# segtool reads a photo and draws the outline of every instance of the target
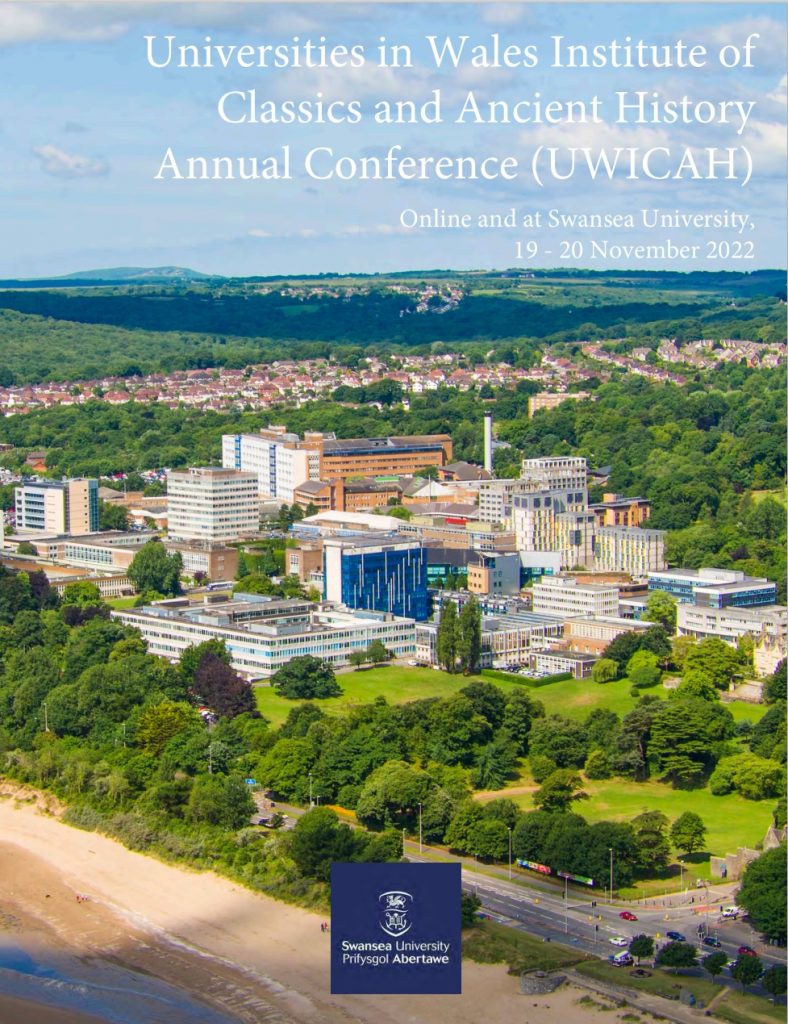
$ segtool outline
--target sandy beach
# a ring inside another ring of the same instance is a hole
[[[523,996],[505,968],[464,962],[462,996],[331,996],[329,988],[329,941],[319,928],[321,917],[254,893],[214,874],[191,872],[133,852],[108,838],[69,827],[31,802],[20,802],[8,796],[0,800],[0,938],[32,962],[54,966],[53,978],[28,978],[33,991],[10,990],[10,996],[27,1001],[15,1004],[5,996],[10,970],[0,970],[0,1024],[92,1024],[96,1019],[145,1024],[183,1024],[239,1022],[358,1024],[500,1024],[513,1021],[542,1024],[565,1018],[583,1024],[599,1019],[599,1011],[577,1003],[583,991],[567,986],[547,997]],[[52,1001],[62,1007],[59,1017],[37,1004]]]

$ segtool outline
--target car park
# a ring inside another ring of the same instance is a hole
[[[686,942],[686,936],[680,932],[674,931],[667,931],[666,937],[672,941],[679,942]]]

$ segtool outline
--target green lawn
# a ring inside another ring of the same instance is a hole
[[[321,701],[320,705],[325,711],[335,712],[356,705],[370,702],[382,694],[392,703],[401,703],[427,697],[446,697],[456,692],[469,682],[480,677],[466,677],[426,668],[416,668],[395,665],[342,673],[337,677],[344,692],[341,697]],[[630,684],[626,679],[604,684],[571,679],[538,687],[524,688],[531,697],[543,703],[547,714],[560,714],[582,721],[592,709],[599,707],[611,710],[622,716],[635,706],[638,699],[630,695]],[[276,726],[284,721],[293,702],[280,697],[269,686],[262,684],[255,689],[259,711]],[[765,706],[734,702],[727,705],[736,720],[757,721],[766,710]],[[494,680],[494,684],[505,692],[523,688],[520,683]],[[648,692],[661,697],[665,692],[658,687]]]
[[[465,677],[425,668],[415,668],[396,666],[381,666],[373,668],[339,674],[337,679],[344,692],[341,697],[327,699],[318,702],[320,707],[327,712],[340,712],[354,706],[370,702],[382,694],[391,703],[401,703],[427,697],[446,697],[455,693],[475,677]],[[255,690],[259,711],[276,726],[284,721],[291,707],[298,703],[281,697],[270,686],[260,685]],[[515,688],[518,684],[508,683],[495,683],[507,692]]]
[[[507,963],[512,973],[536,969],[548,971],[579,964],[590,959],[588,955],[576,949],[556,943],[545,944],[542,940],[526,933],[489,920],[477,922],[474,928],[463,931],[462,952],[463,957],[480,963]]]
[[[137,595],[133,595],[127,597],[111,598],[106,601],[112,608],[119,609],[127,609],[133,607],[137,599]]]
[[[706,851],[719,856],[734,851],[740,846],[753,846],[762,840],[771,822],[775,800],[752,801],[735,794],[714,797],[708,789],[692,790],[677,790],[666,784],[654,781],[638,782],[618,778],[604,781],[586,781],[583,786],[590,798],[576,802],[572,808],[591,822],[605,819],[627,821],[647,810],[659,810],[672,820],[689,808],[701,816],[707,828]],[[709,877],[709,861],[692,862],[690,873],[691,877]],[[532,794],[519,793],[512,798],[527,811],[533,809]]]

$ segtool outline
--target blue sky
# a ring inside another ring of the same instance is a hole
[[[534,240],[554,255],[537,258],[536,265],[558,266],[558,241],[598,237],[629,245],[670,239],[683,244],[741,237],[754,242],[755,260],[635,264],[630,260],[577,259],[569,262],[598,268],[744,269],[786,265],[785,175],[786,15],[783,5],[737,4],[359,4],[107,3],[95,0],[81,3],[0,3],[0,66],[5,85],[0,102],[0,214],[4,228],[0,276],[38,276],[106,266],[179,264],[210,273],[259,274],[514,266],[514,240]],[[252,90],[262,99],[358,98],[367,112],[377,99],[426,99],[440,87],[447,112],[455,111],[469,88],[481,99],[531,99],[537,89],[548,99],[612,97],[616,90],[657,90],[667,98],[756,100],[751,122],[740,137],[733,127],[585,125],[408,125],[306,126],[225,125],[216,114],[216,99],[229,89]],[[316,182],[301,172],[300,157],[313,146],[332,146],[337,154],[376,154],[396,142],[413,154],[512,154],[524,159],[537,146],[748,146],[756,168],[748,188],[733,182],[596,181],[581,177],[539,189],[526,174],[515,182]],[[506,43],[536,44],[544,54],[550,36],[561,35],[575,43],[600,44],[628,35],[654,43],[703,42],[711,51],[759,32],[754,68],[722,71],[715,62],[703,70],[571,70],[546,67],[439,73],[428,59],[425,35],[468,35],[475,44],[498,32]],[[209,33],[215,43],[276,43],[325,35],[330,43],[374,45],[381,34],[412,45],[417,66],[396,73],[371,67],[355,71],[153,69],[146,64],[144,36],[169,34],[179,43],[201,43]],[[731,210],[749,214],[755,229],[745,236],[693,228],[656,233],[640,229],[583,232],[405,230],[400,223],[401,211],[504,212],[514,207],[519,215],[552,208],[571,213],[627,213],[655,207],[692,213]],[[179,155],[266,156],[289,144],[295,156],[295,180],[274,182],[158,182],[153,178],[168,145]]]

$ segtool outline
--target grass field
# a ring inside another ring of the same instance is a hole
[[[399,666],[382,666],[359,671],[340,674],[337,678],[344,692],[342,696],[319,701],[319,705],[324,711],[336,713],[370,701],[383,694],[390,703],[402,703],[427,697],[446,697],[455,693],[475,677],[467,677],[440,672],[426,668],[407,668]],[[285,720],[289,711],[297,702],[280,697],[274,689],[268,686],[258,686],[255,690],[258,709],[273,725],[278,725]],[[508,693],[518,685],[510,683],[495,683]]]
[[[537,969],[548,971],[579,964],[590,959],[588,955],[578,950],[555,943],[546,944],[539,938],[489,920],[479,922],[473,929],[465,931],[463,935],[462,951],[463,957],[481,963],[506,963],[514,971]]]
[[[401,703],[427,697],[445,697],[455,693],[469,682],[480,677],[465,677],[431,669],[390,665],[339,674],[338,679],[344,691],[342,696],[321,701],[319,706],[328,712],[339,712],[352,706],[370,702],[381,694],[391,703]],[[626,679],[604,684],[569,679],[539,687],[524,688],[519,683],[497,680],[493,683],[505,692],[523,688],[533,698],[543,703],[547,714],[560,714],[582,721],[594,707],[606,708],[623,716],[636,705],[638,699],[630,695],[630,684]],[[270,686],[260,685],[255,690],[259,710],[275,727],[282,723],[295,702],[282,698]],[[765,706],[733,702],[727,705],[736,720],[757,721],[766,710]],[[663,697],[664,691],[658,687],[647,692]]]
[[[666,784],[654,781],[638,782],[616,778],[602,781],[585,781],[583,788],[590,796],[573,804],[573,809],[589,821],[609,820],[628,821],[647,810],[659,810],[672,820],[689,808],[699,814],[707,827],[706,851],[719,856],[734,851],[740,846],[753,846],[762,840],[771,822],[775,800],[752,801],[735,794],[714,797],[708,789],[690,790],[677,790]],[[711,878],[709,859],[693,859],[688,862],[685,878],[690,881],[697,877]],[[516,792],[512,799],[525,810],[533,810],[532,794]],[[659,892],[661,884],[658,880],[652,888]],[[499,795],[506,795],[505,789]]]
[[[135,602],[137,599],[137,595],[132,595],[132,596],[109,599],[105,602],[113,608],[118,609],[126,609],[134,607]]]

